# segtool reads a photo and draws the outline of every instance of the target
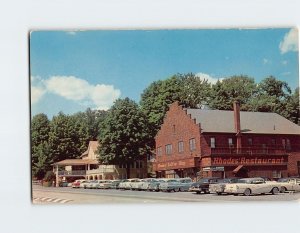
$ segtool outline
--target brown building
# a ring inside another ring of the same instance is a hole
[[[191,109],[182,107],[176,102],[170,106],[160,130],[156,136],[156,157],[153,168],[158,177],[187,177],[195,178],[196,176],[205,177],[215,176],[220,177],[251,177],[260,176],[274,178],[293,176],[298,176],[300,172],[300,127],[281,116],[275,113],[251,112],[246,112],[240,111],[238,102],[234,102],[234,111]]]

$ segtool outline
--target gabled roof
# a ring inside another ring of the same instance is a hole
[[[295,124],[283,117],[275,113],[257,112],[247,112],[241,111],[240,114],[241,126],[241,130],[244,135],[248,133],[253,134],[293,134],[300,135],[300,126]],[[234,120],[234,111],[217,110],[213,110],[193,109],[186,108],[187,114],[191,114],[191,118],[196,120],[196,124],[200,123],[202,132],[229,133],[235,133]]]
[[[89,141],[88,149],[79,157],[82,158],[86,156],[88,156],[90,150],[94,152],[97,150],[99,144],[98,141]]]

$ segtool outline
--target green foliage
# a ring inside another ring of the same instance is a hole
[[[155,139],[154,138],[160,127],[163,122],[164,117],[169,108],[169,105],[176,101],[179,101],[179,103],[187,107],[195,108],[207,103],[209,99],[210,91],[210,85],[205,79],[204,81],[192,73],[188,74],[177,74],[165,80],[161,81],[161,80],[153,82],[150,86],[145,89],[142,94],[140,103],[142,110],[146,116],[148,120],[150,129],[151,138]]]
[[[98,151],[99,157],[99,161],[104,164],[129,164],[136,160],[141,159],[150,152],[150,141],[147,122],[145,116],[136,103],[128,98],[123,99],[118,99],[110,109],[107,116],[101,125],[101,130],[99,136],[99,146]]]
[[[34,151],[33,157],[37,158],[37,162],[33,163],[32,169],[33,175],[33,176],[39,178],[37,179],[42,179],[47,171],[50,170],[51,170],[51,164],[53,163],[50,146],[49,146],[48,142],[43,142],[38,145],[35,152]]]
[[[70,159],[79,157],[86,149],[87,139],[88,141],[87,134],[87,130],[82,123],[76,116],[69,116],[64,114],[61,112],[56,116],[54,116],[50,124],[49,142],[52,151],[53,161],[58,161],[66,159]]]
[[[218,82],[212,86],[211,94],[211,98],[209,102],[209,106],[213,109],[226,110],[233,110],[233,101],[239,101],[241,105],[241,109],[246,111],[245,104],[249,102],[253,95],[257,92],[257,88],[254,79],[247,76],[242,75],[240,76],[234,76],[230,77]]]

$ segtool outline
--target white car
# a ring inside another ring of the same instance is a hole
[[[89,180],[85,180],[81,182],[79,186],[79,188],[84,188],[85,190],[90,181]]]
[[[102,180],[104,181],[100,183],[99,186],[100,189],[107,189],[111,188],[112,180]]]
[[[101,180],[90,180],[90,181],[86,186],[86,188],[92,189],[96,189],[99,188],[99,184],[103,181]]]
[[[283,192],[290,191],[300,192],[300,178],[282,178],[278,180],[278,182],[280,186],[280,192],[285,193]]]
[[[252,194],[262,194],[267,193],[278,194],[280,190],[280,184],[276,182],[267,182],[262,178],[243,178],[245,179],[240,179],[238,183],[230,183],[225,185],[224,192],[225,193],[237,195],[239,194],[243,194],[246,196],[248,196]]]
[[[134,178],[130,179],[126,179],[128,180],[122,183],[122,187],[123,189],[128,190],[132,189],[132,183],[138,182],[141,180],[137,178]]]
[[[140,190],[149,191],[149,189],[150,183],[154,181],[155,180],[157,179],[151,178],[145,178],[147,179],[143,179],[140,185]]]

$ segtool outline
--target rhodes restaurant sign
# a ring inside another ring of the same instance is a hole
[[[270,158],[256,157],[248,158],[244,157],[236,158],[228,157],[230,158],[218,157],[214,157],[216,158],[212,158],[212,164],[215,165],[285,165],[287,161],[286,162],[284,157],[276,158]]]

